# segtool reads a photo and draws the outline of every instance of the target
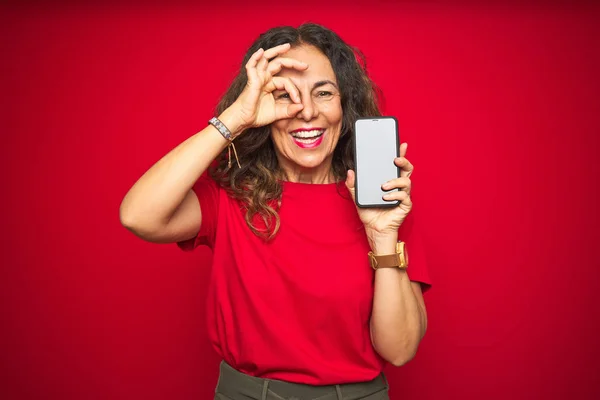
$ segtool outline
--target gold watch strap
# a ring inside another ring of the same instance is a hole
[[[368,254],[371,265],[373,269],[386,268],[397,268],[406,269],[408,265],[408,255],[405,244],[404,242],[398,242],[396,245],[396,253],[392,254],[384,255],[375,255],[371,250]]]

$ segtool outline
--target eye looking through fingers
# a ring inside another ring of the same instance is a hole
[[[292,81],[289,78],[276,76],[271,79],[274,85],[273,95],[275,100],[280,102],[284,102],[288,99],[290,99],[297,103],[301,102],[299,91]]]
[[[333,99],[336,94],[332,92],[328,91],[317,91],[313,96],[315,103],[321,103],[329,101]],[[292,99],[289,93],[285,91],[278,91],[280,90],[272,92],[274,97],[277,102],[291,102]]]
[[[289,93],[285,92],[281,92],[279,93],[274,93],[274,96],[277,101],[287,102],[291,101],[291,99]]]

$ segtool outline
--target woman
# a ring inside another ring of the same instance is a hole
[[[217,108],[217,117],[206,127],[163,157],[135,183],[123,200],[120,211],[122,224],[144,240],[160,243],[177,242],[181,248],[188,251],[203,243],[213,249],[213,265],[208,296],[208,323],[212,344],[223,358],[215,399],[279,399],[283,398],[340,399],[388,399],[388,385],[382,370],[386,362],[399,366],[412,359],[428,325],[420,281],[429,287],[429,279],[422,260],[408,270],[397,268],[371,268],[367,254],[384,255],[395,254],[399,233],[411,236],[403,224],[412,207],[410,177],[414,166],[405,158],[407,143],[400,145],[400,157],[391,161],[401,168],[401,177],[383,184],[385,189],[400,188],[385,198],[401,202],[394,209],[357,209],[354,204],[354,181],[351,135],[356,117],[380,115],[373,85],[353,50],[333,32],[317,24],[305,24],[296,29],[291,27],[273,28],[259,37],[246,54],[243,67]],[[211,178],[202,176],[212,163]]]

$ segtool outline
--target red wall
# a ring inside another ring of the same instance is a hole
[[[367,54],[371,73],[386,94],[386,112],[399,118],[402,141],[409,142],[408,157],[415,166],[413,196],[423,229],[434,286],[426,295],[430,327],[415,359],[401,369],[388,368],[392,399],[587,399],[600,396],[598,331],[600,280],[597,235],[599,115],[599,9],[590,5],[495,3],[401,3],[371,1],[357,5],[281,1],[277,3],[251,2],[250,6],[135,5],[5,7],[0,14],[1,149],[0,168],[3,174],[1,264],[1,398],[11,399],[212,399],[219,359],[209,345],[204,320],[204,302],[211,253],[204,249],[186,255],[173,245],[146,244],[119,225],[118,204],[136,179],[166,152],[204,127],[253,38],[271,26],[313,21],[329,26]]]

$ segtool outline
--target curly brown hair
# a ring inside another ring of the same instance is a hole
[[[354,168],[353,130],[356,118],[370,116],[380,116],[379,101],[382,97],[380,91],[368,76],[365,58],[361,51],[347,44],[334,32],[318,24],[307,23],[296,28],[289,26],[275,27],[260,35],[247,51],[238,74],[217,106],[216,112],[218,116],[235,102],[248,82],[245,66],[252,54],[260,48],[266,49],[289,42],[292,47],[303,45],[312,45],[321,51],[330,61],[340,89],[343,117],[340,137],[332,157],[332,171],[337,181],[345,179],[346,171]],[[235,162],[229,168],[227,150],[223,151],[216,159],[209,171],[212,177],[228,194],[242,203],[246,211],[245,218],[247,224],[254,234],[267,240],[273,239],[279,229],[280,221],[278,213],[282,192],[281,181],[283,177],[271,138],[271,130],[269,125],[261,127],[249,129],[235,139],[237,153],[241,163],[240,169]],[[261,227],[257,226],[256,216],[260,218],[258,222]]]

